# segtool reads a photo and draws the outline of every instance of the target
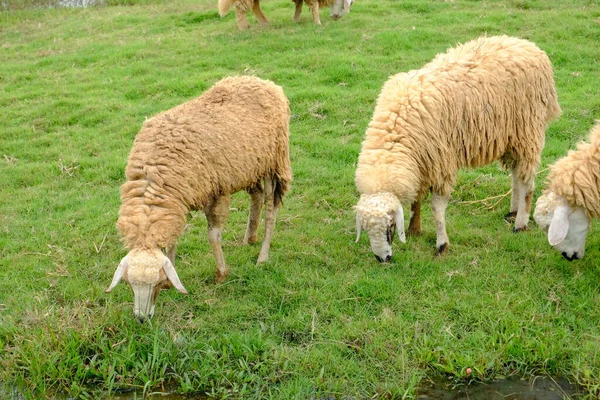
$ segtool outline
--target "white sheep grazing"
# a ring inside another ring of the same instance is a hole
[[[362,145],[354,181],[361,196],[356,208],[358,239],[361,228],[368,231],[373,252],[379,261],[391,260],[393,232],[397,228],[404,242],[403,210],[402,203],[412,204],[409,234],[420,234],[420,202],[431,190],[433,211],[437,234],[436,251],[438,255],[448,251],[449,242],[445,226],[445,212],[450,195],[455,185],[458,168],[477,167],[499,160],[512,173],[512,196],[510,214],[516,215],[515,232],[526,229],[529,217],[534,180],[545,138],[545,130],[550,121],[560,114],[551,64],[546,54],[529,41],[505,36],[478,38],[440,54],[421,69],[395,75],[384,84]]]
[[[583,142],[579,144],[576,151],[571,151],[564,157],[551,166],[551,172],[548,178],[548,186],[542,196],[538,199],[534,213],[534,218],[539,227],[547,232],[549,243],[562,254],[564,258],[570,261],[583,258],[585,251],[585,244],[591,218],[600,218],[600,120],[591,130],[589,137],[589,143]]]
[[[251,205],[244,243],[257,242],[257,233],[263,201],[265,205],[265,235],[258,259],[259,263],[267,261],[277,211],[292,179],[289,157],[289,103],[281,88],[271,82],[254,77],[243,76],[223,79],[199,97],[155,116],[147,121],[137,135],[129,157],[126,172],[127,181],[121,188],[122,203],[117,224],[129,253],[122,259],[107,290],[109,293],[123,278],[130,283],[134,293],[134,314],[140,321],[153,316],[156,298],[161,290],[173,286],[183,293],[187,293],[175,271],[174,264],[177,240],[183,232],[189,210],[203,210],[208,220],[208,239],[216,260],[216,281],[223,282],[229,273],[221,246],[221,233],[229,213],[231,194],[244,189],[251,195]]]

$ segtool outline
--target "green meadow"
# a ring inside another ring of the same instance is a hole
[[[365,234],[356,245],[353,206],[359,198],[353,181],[360,144],[382,85],[391,74],[418,68],[451,46],[484,35],[506,34],[531,40],[546,51],[552,62],[563,115],[549,126],[534,201],[543,189],[547,166],[585,138],[595,119],[600,119],[600,0],[356,0],[351,13],[334,22],[321,10],[322,26],[315,26],[306,7],[298,24],[292,21],[294,7],[290,0],[264,0],[261,5],[272,25],[262,28],[250,12],[250,30],[238,31],[233,11],[221,20],[216,11],[217,0],[115,0],[89,8],[37,7],[38,1],[0,0],[0,397],[16,388],[27,398],[44,398],[59,392],[77,398],[96,398],[126,390],[152,391],[167,387],[183,395],[242,399],[416,398],[421,383],[438,379],[459,386],[491,381],[499,376],[559,376],[579,385],[584,399],[600,395],[600,232],[591,229],[584,260],[569,262],[551,248],[532,220],[528,232],[516,234],[503,218],[509,207],[510,175],[497,164],[461,172],[446,216],[451,247],[447,256],[435,258],[435,230],[429,205],[423,206],[423,235],[395,245],[392,263],[377,263]],[[126,161],[135,136],[146,118],[197,96],[225,76],[252,74],[281,84],[291,103],[291,154],[294,182],[279,214],[268,264],[256,266],[260,245],[241,246],[250,200],[244,192],[235,195],[222,246],[232,274],[224,284],[214,284],[215,263],[206,236],[206,221],[202,213],[192,213],[179,244],[176,268],[189,296],[170,290],[160,294],[152,323],[140,324],[133,318],[131,289],[123,282],[110,295],[104,292],[125,252],[115,228]]]

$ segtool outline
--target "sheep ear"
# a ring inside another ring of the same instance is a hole
[[[548,236],[548,240],[550,245],[554,246],[562,242],[565,238],[568,232],[569,228],[569,220],[568,218],[570,209],[568,205],[559,205],[555,210],[549,227]]]
[[[118,283],[120,282],[124,275],[128,267],[127,256],[125,256],[121,261],[113,277],[112,281],[110,285],[105,291],[107,293],[111,292]]]
[[[343,4],[345,12],[349,13],[350,11],[350,7],[352,3],[352,0],[344,0]]]
[[[404,225],[404,215],[403,208],[401,203],[399,203],[395,213],[395,219],[396,227],[398,234],[398,236],[401,242],[405,244],[406,240]]]
[[[356,238],[355,243],[358,243],[359,240],[361,235],[362,230],[362,226],[360,220],[360,214],[357,210],[356,215],[356,226],[357,234]]]
[[[181,282],[173,265],[169,259],[167,258],[163,267],[166,275],[169,280],[176,289],[180,292],[184,294],[188,294],[188,291],[184,287]]]

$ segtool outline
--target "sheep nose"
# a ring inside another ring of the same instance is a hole
[[[340,14],[331,14],[331,18],[334,20],[336,20],[342,17],[341,16]]]
[[[568,256],[566,252],[563,252],[561,253],[564,258],[569,261],[573,261],[573,260],[576,256],[577,253],[573,253],[575,254],[571,257]]]
[[[393,256],[390,255],[386,256],[385,261],[386,262],[390,262],[390,261],[392,257]]]
[[[143,324],[146,320],[146,318],[145,317],[140,315],[141,316],[136,316],[136,320],[141,324]]]

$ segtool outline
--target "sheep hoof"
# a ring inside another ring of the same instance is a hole
[[[218,271],[217,270],[215,277],[215,282],[218,283],[224,283],[226,280],[229,274],[229,271],[225,272],[226,273],[221,273]]]
[[[446,242],[438,247],[436,250],[436,256],[440,256],[444,255],[448,252],[449,244]]]
[[[516,233],[526,231],[530,230],[528,229],[530,228],[526,225],[520,228],[515,227],[513,228],[513,232]]]
[[[517,213],[516,211],[512,211],[506,214],[505,213],[504,219],[508,221],[514,221],[516,219]]]
[[[252,236],[250,237],[245,237],[243,241],[243,244],[246,245],[251,244],[255,244],[258,240],[257,236]]]
[[[416,237],[421,235],[422,234],[422,230],[419,228],[413,228],[409,227],[409,228],[407,231],[407,235],[411,237]]]
[[[261,264],[267,262],[268,260],[268,255],[264,256],[263,255],[259,255],[258,259],[257,260],[257,264]]]

